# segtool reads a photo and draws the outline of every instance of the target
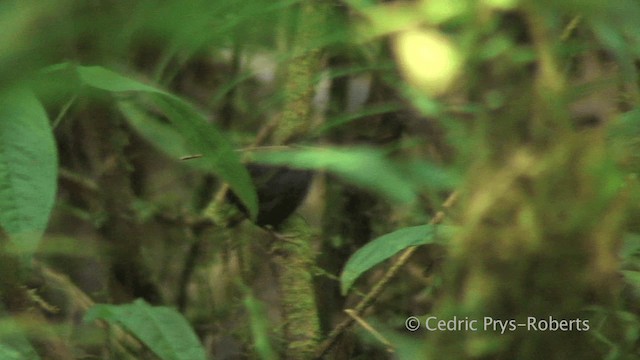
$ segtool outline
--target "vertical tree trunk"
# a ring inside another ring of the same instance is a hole
[[[311,268],[314,263],[314,255],[311,245],[312,238],[305,222],[295,222],[291,219],[283,230],[292,238],[286,241],[279,240],[275,243],[273,252],[277,255],[275,260],[282,294],[283,313],[285,317],[285,334],[287,345],[285,356],[288,359],[308,359],[312,358],[320,333],[319,320],[315,298]],[[324,25],[324,9],[321,1],[307,1],[300,4],[297,30],[292,43],[293,59],[288,63],[284,90],[285,102],[274,136],[274,144],[287,144],[307,133],[313,108],[314,80],[320,72],[321,51],[318,47]]]

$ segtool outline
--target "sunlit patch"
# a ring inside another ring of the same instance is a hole
[[[448,38],[436,31],[430,30],[408,30],[397,35],[394,42],[395,51],[401,70],[407,81],[416,86],[430,95],[438,95],[443,93],[449,88],[456,78],[460,70],[462,61],[458,51]]]

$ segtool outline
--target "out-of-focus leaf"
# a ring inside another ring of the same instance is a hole
[[[0,95],[0,227],[12,238],[12,242],[21,253],[28,256],[32,255],[38,245],[41,236],[47,225],[54,202],[57,186],[57,151],[51,128],[45,111],[41,104],[31,92],[21,89],[15,89]]]
[[[632,263],[634,258],[640,254],[640,234],[634,233],[626,233],[623,238],[623,242],[620,251],[620,256],[624,264],[625,263]]]
[[[397,165],[412,182],[416,188],[427,188],[434,191],[449,190],[457,187],[461,181],[461,176],[449,170],[422,160],[412,160]]]
[[[428,354],[423,340],[403,334],[403,335],[395,333],[392,335],[388,332],[384,332],[385,337],[393,343],[396,350],[395,354],[398,360],[410,360],[420,358],[428,358]]]
[[[245,167],[241,164],[239,155],[231,146],[223,134],[214,129],[213,125],[203,120],[201,116],[191,107],[183,102],[178,102],[166,97],[156,97],[153,102],[169,118],[176,129],[183,137],[189,154],[202,154],[202,157],[190,161],[195,166],[206,171],[213,171],[229,184],[234,193],[238,196],[249,210],[253,219],[257,214],[257,198],[253,184]]]
[[[193,107],[174,95],[101,67],[94,66],[88,67],[78,66],[77,71],[80,78],[87,85],[112,93],[135,92],[147,95],[155,109],[148,109],[131,99],[120,100],[120,108],[129,122],[139,133],[162,151],[174,157],[182,155],[201,154],[201,158],[189,162],[189,164],[206,171],[215,173],[227,182],[249,211],[251,217],[255,219],[257,212],[257,197],[246,168],[241,164],[239,156],[233,149],[226,136],[210,123]],[[166,121],[149,115],[150,110],[159,110],[166,117]]]
[[[406,331],[399,332],[393,329],[401,327],[405,329],[405,322],[406,318],[398,318],[398,323],[392,322],[393,326],[376,318],[367,317],[367,323],[378,332],[393,346],[394,352],[394,359],[403,360],[423,359],[428,358],[424,341],[421,337],[412,336]],[[382,349],[385,344],[382,344],[379,339],[374,336],[366,329],[358,327],[356,334],[366,343],[370,346],[378,347]],[[427,317],[423,317],[419,320],[422,320]]]
[[[31,77],[40,68],[51,62],[53,57],[59,57],[60,45],[68,24],[56,21],[58,17],[54,14],[66,12],[69,1],[44,2],[34,0],[0,1],[0,22],[2,29],[0,36],[0,91],[6,91],[12,86],[23,81],[29,81]]]
[[[640,109],[634,109],[621,115],[608,127],[608,145],[613,150],[613,154],[617,162],[627,170],[632,172],[636,172],[640,171]]]
[[[260,153],[254,155],[254,161],[271,164],[288,165],[294,167],[308,169],[320,169],[339,176],[356,185],[377,193],[389,199],[400,202],[410,202],[414,200],[417,192],[426,189],[438,191],[455,187],[459,182],[459,176],[453,172],[421,160],[397,161],[392,163],[381,150],[366,148],[353,148],[347,149],[325,148],[323,149],[307,149]]]
[[[7,317],[0,320],[0,359],[5,360],[36,360],[41,359],[25,335],[23,329],[18,324],[15,319]]]
[[[143,107],[132,101],[120,101],[118,104],[119,109],[125,116],[130,124],[139,134],[150,142],[158,149],[175,159],[189,153],[185,137],[175,130],[170,123],[167,123],[158,118],[162,114],[153,114],[143,108]],[[199,164],[196,162],[187,162],[187,164]]]
[[[336,127],[342,126],[352,121],[372,116],[398,111],[402,109],[402,106],[399,104],[389,103],[373,106],[369,106],[357,112],[352,112],[329,119],[326,121],[326,125],[322,126],[318,131],[318,133],[325,132]]]
[[[593,30],[603,44],[616,55],[617,59],[625,78],[634,78],[637,72],[633,62],[634,57],[631,52],[633,47],[628,42],[625,34],[614,26],[614,23],[605,21],[600,21],[594,20],[592,26]]]
[[[137,91],[163,94],[169,96],[173,96],[171,94],[129,78],[107,69],[99,66],[78,66],[76,69],[81,80],[88,85],[103,90],[111,92],[124,92]]]
[[[639,47],[640,43],[640,4],[633,0],[623,0],[607,3],[595,0],[574,0],[567,2],[555,2],[546,0],[551,4],[551,12],[555,7],[574,16],[579,8],[580,14],[590,26],[597,39],[603,44],[605,48],[613,54],[622,74],[625,79],[634,79],[638,76],[634,61],[640,53]]]
[[[347,149],[337,149],[327,148],[325,149],[307,149],[265,153],[255,153],[255,160],[263,163],[287,165],[307,169],[322,169],[339,176],[357,185],[375,192],[392,200],[407,203],[415,200],[416,194],[410,181],[399,172],[396,166],[387,159],[382,152],[374,149],[357,148]]]
[[[244,299],[244,304],[248,311],[250,318],[251,331],[254,341],[253,341],[256,353],[264,360],[272,360],[278,358],[270,342],[269,329],[269,322],[266,316],[266,311],[263,304],[250,293],[248,293]]]
[[[623,270],[625,271],[621,271],[621,272],[623,276],[634,288],[639,289],[640,289],[640,272],[636,271],[635,271]]]
[[[608,130],[608,136],[613,141],[627,141],[640,138],[640,109],[636,108],[621,115],[611,125]]]
[[[352,255],[347,262],[340,277],[341,283],[341,291],[344,295],[362,274],[383,261],[393,256],[399,252],[411,246],[434,243],[441,239],[450,237],[454,227],[439,225],[423,225],[421,226],[409,227],[401,229],[377,238],[368,243]]]
[[[183,316],[173,308],[151,306],[142,300],[136,300],[133,304],[111,305],[101,304],[95,305],[88,310],[85,316],[85,321],[93,321],[99,318],[113,324],[120,325],[139,339],[153,351],[156,355],[165,360],[193,360],[206,359],[205,352],[192,328]]]

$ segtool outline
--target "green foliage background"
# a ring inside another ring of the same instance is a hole
[[[398,358],[637,358],[639,349],[638,314],[638,184],[640,1],[428,0],[405,2],[343,1],[70,1],[0,1],[0,328],[0,359],[151,358],[174,359],[215,358],[388,358],[391,351]],[[226,186],[237,195],[254,220],[259,209],[257,194],[245,165],[248,161],[316,170],[314,185],[303,207],[283,229],[261,229],[246,221],[232,228],[233,209],[223,202]],[[408,331],[404,323],[408,317],[524,319],[528,317],[589,320],[588,331],[426,331]]]

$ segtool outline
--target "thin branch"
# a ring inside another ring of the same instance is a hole
[[[73,104],[74,104],[77,99],[78,95],[74,95],[71,99],[64,104],[54,121],[53,120],[52,127],[54,129],[56,129],[64,118]]]
[[[321,358],[335,343],[345,330],[349,328],[354,322],[354,317],[360,315],[369,307],[373,304],[378,297],[386,288],[390,281],[408,261],[419,246],[413,246],[404,250],[403,252],[386,272],[380,281],[379,280],[356,306],[351,312],[351,317],[344,320],[334,328],[334,329],[328,336],[326,340],[321,343],[316,352],[316,358]],[[443,204],[443,210],[437,212],[435,216],[431,219],[430,224],[435,225],[441,223],[445,216],[444,210],[451,208],[457,200],[459,195],[456,190],[447,198]]]
[[[394,346],[392,345],[390,341],[385,338],[385,337],[362,318],[353,310],[349,309],[346,309],[345,312],[348,315],[356,322],[367,331],[375,338],[387,347],[388,352],[394,352],[395,350]]]

